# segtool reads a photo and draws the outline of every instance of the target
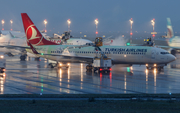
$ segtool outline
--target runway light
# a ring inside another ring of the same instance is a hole
[[[11,30],[12,32],[12,27],[13,21],[12,19],[10,20],[11,26]]]
[[[130,67],[127,67],[127,72],[130,72]]]
[[[68,31],[70,31],[70,26],[71,22],[69,18],[67,21],[68,25]]]
[[[130,45],[129,41],[128,43],[126,43],[127,46],[131,46]]]
[[[47,20],[45,18],[44,22],[45,26],[45,32],[47,32],[46,28]]]
[[[4,19],[1,21],[2,25],[2,30],[4,30],[4,23],[5,23]]]
[[[131,65],[130,69],[133,70],[133,67]]]
[[[98,29],[98,24],[99,22],[97,18],[93,21],[95,21],[96,29],[96,33],[95,31],[96,35],[97,37],[98,32],[97,27]]]
[[[152,21],[151,19],[151,23],[153,27],[153,33],[154,33],[155,20],[154,17]],[[155,34],[153,34],[152,37],[153,37],[153,42],[154,40]]]
[[[6,75],[4,72],[3,74],[4,78]]]

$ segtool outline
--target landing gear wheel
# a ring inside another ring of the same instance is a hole
[[[53,64],[51,62],[50,64],[49,62],[48,67],[53,68],[54,68]]]
[[[40,57],[37,57],[33,60],[37,61],[40,61]]]
[[[157,68],[158,70],[159,71],[160,71],[164,68],[162,66]]]
[[[26,55],[21,55],[20,58],[21,61],[25,61],[26,59]]]
[[[86,66],[87,71],[88,70],[92,70],[93,68],[93,66],[89,64]]]
[[[94,70],[92,65],[90,64],[89,63],[86,67],[86,72],[92,72],[92,70]]]
[[[146,69],[151,70],[155,69],[153,68],[155,67],[146,67]]]
[[[0,73],[4,73],[4,68],[2,68],[1,70],[0,68]]]

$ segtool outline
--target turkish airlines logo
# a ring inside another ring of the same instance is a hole
[[[36,32],[38,31],[37,28],[36,29],[35,25],[30,25],[26,30],[27,41],[34,45],[38,45],[42,40],[43,38],[41,34]]]

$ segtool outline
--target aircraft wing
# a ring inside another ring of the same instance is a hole
[[[159,46],[157,47],[165,48],[169,49],[170,48],[178,50],[180,50],[180,47],[167,46]]]
[[[72,60],[74,62],[83,62],[81,63],[88,62],[93,62],[93,58],[95,57],[78,56],[77,57],[74,53],[73,55],[69,54],[57,54],[59,55],[55,54],[50,54],[38,53],[35,48],[30,44],[32,43],[29,43],[31,49],[33,53],[37,55],[38,56],[43,55],[52,56],[56,56],[60,58],[58,59],[65,59],[69,61],[70,60]]]
[[[10,45],[0,45],[0,48],[15,49],[32,49],[30,47],[26,46],[22,46]]]
[[[53,57],[59,57],[59,59],[66,59],[67,61],[67,62],[82,63],[92,63],[93,62],[93,58],[95,57],[93,57],[79,56],[67,54],[51,54],[37,53],[36,55],[40,57],[43,55],[45,55],[49,57],[50,56],[51,57],[55,56]]]
[[[93,58],[95,57],[78,56],[74,55],[73,56],[71,55],[67,55],[63,54],[59,55],[51,54],[47,54],[39,53],[39,55],[45,55],[52,56],[56,56],[60,58],[61,59],[65,59],[69,61],[78,62],[84,63],[87,62],[91,62],[92,63],[93,62]]]

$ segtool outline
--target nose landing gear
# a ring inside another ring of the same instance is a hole
[[[146,69],[151,70],[157,69],[159,71],[163,70],[164,66],[158,65],[160,66],[155,66],[151,65],[153,66],[146,66]]]
[[[55,67],[59,68],[66,67],[64,68],[69,68],[70,64],[68,63],[62,63],[56,62],[58,63],[49,63],[48,66],[50,68],[55,68]]]

